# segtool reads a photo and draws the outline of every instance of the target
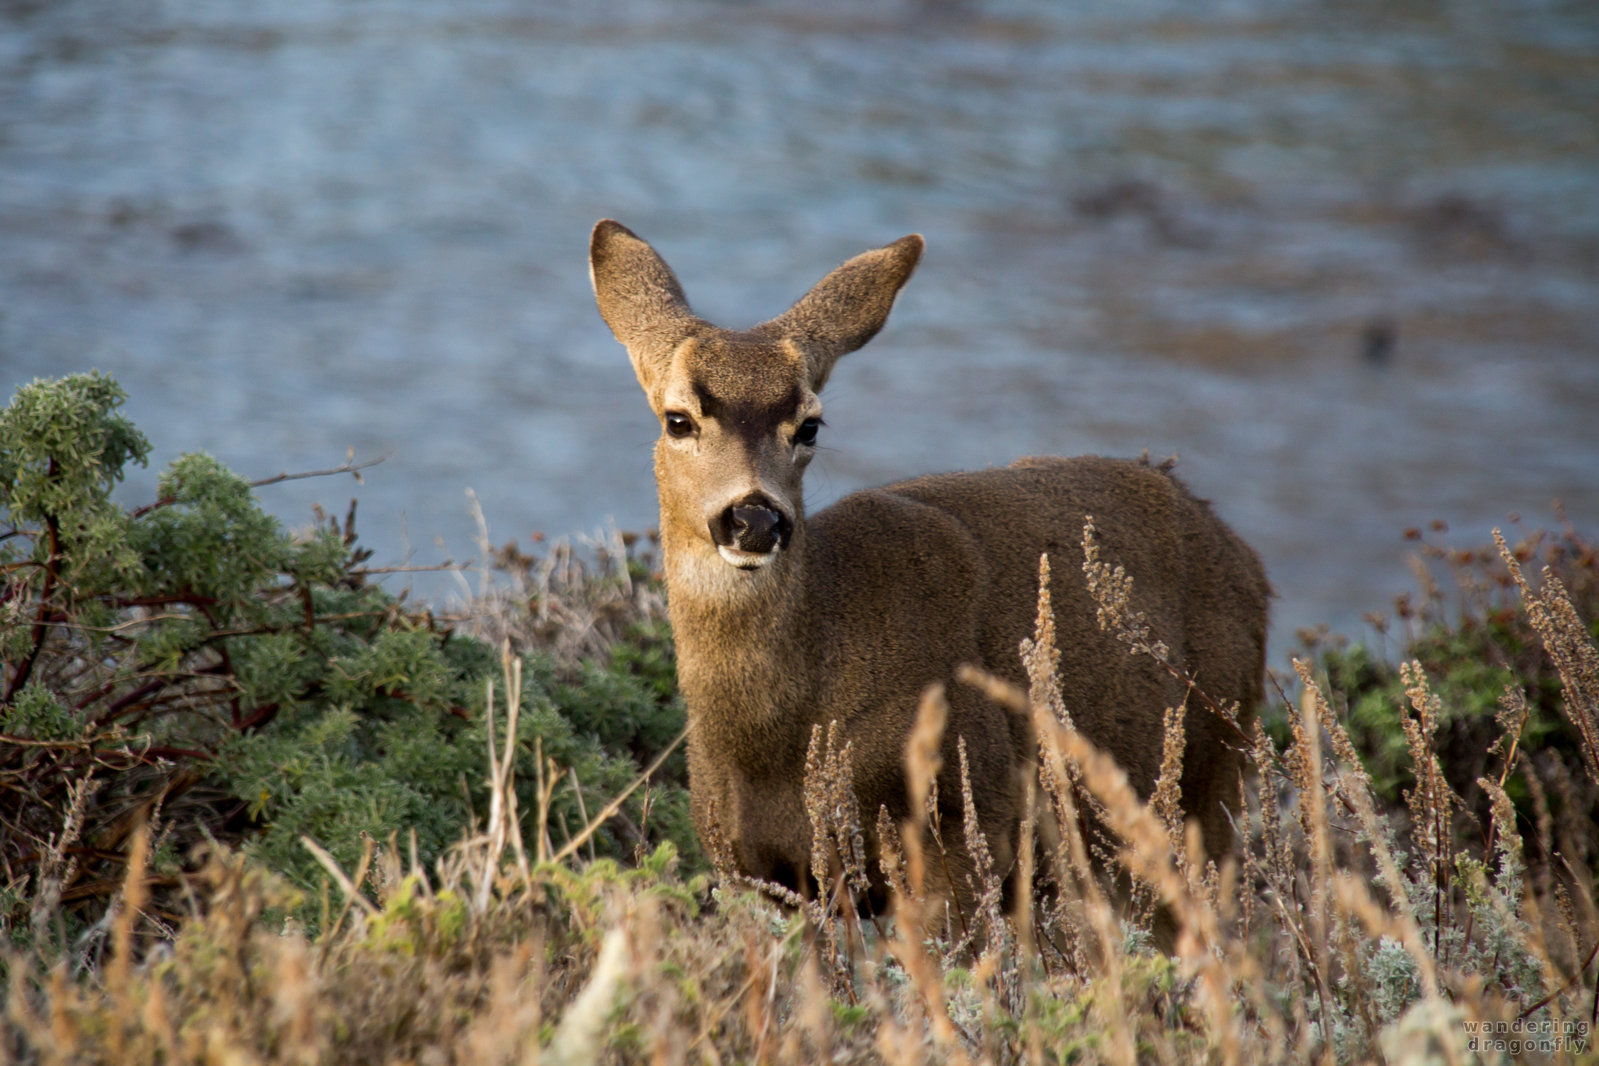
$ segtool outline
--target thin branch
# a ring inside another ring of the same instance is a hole
[[[385,574],[435,572],[452,572],[471,569],[476,563],[476,559],[469,559],[460,563],[449,561],[435,565],[401,565],[353,568],[346,572],[348,576],[357,577]]]
[[[379,457],[357,463],[351,459],[337,468],[307,472],[285,473],[249,482],[250,487],[256,488],[291,480],[305,479],[350,473],[357,476],[357,482],[361,481],[358,475],[361,470],[380,464],[388,458],[391,453],[385,453]]]
[[[600,810],[581,832],[569,840],[562,849],[551,857],[550,862],[559,863],[577,851],[606,821],[620,809],[627,798],[662,766],[666,760],[686,738],[689,728],[686,724],[676,737],[629,786]]]
[[[347,473],[354,475],[359,483],[361,479],[359,471],[383,462],[388,457],[389,452],[377,458],[357,463],[352,459],[336,468],[322,470],[292,473],[286,472],[273,476],[252,481],[247,484],[252,488],[257,488],[293,480],[332,476]],[[175,497],[164,497],[129,512],[131,517],[137,519],[156,510],[173,505],[180,501]]]
[[[49,554],[45,567],[45,578],[39,601],[39,608],[33,629],[33,645],[11,679],[0,705],[10,705],[30,678],[48,634],[52,611],[51,600],[59,578],[58,568],[62,553],[59,532],[59,522],[54,515],[47,515]],[[58,476],[57,461],[51,458],[48,476],[53,480]]]
[[[1596,940],[1594,947],[1588,954],[1583,963],[1564,985],[1547,995],[1531,1006],[1525,1009],[1518,1015],[1518,1019],[1524,1019],[1567,992],[1581,981],[1588,968],[1599,954],[1599,940]]]

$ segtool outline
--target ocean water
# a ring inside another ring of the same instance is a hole
[[[855,488],[932,470],[981,468],[1030,454],[1178,454],[1180,473],[1262,552],[1277,590],[1273,660],[1282,661],[1296,628],[1324,622],[1349,632],[1411,585],[1403,530],[1442,518],[1460,543],[1480,543],[1514,511],[1532,525],[1552,523],[1551,500],[1591,532],[1599,513],[1599,9],[1589,3],[1222,3],[1128,3],[635,0],[618,4],[392,0],[289,0],[269,5],[141,0],[0,1],[0,387],[93,367],[117,376],[156,455],[122,490],[130,502],[151,497],[157,468],[183,451],[208,450],[251,478],[385,455],[365,479],[294,481],[261,492],[289,526],[360,496],[359,531],[379,563],[429,565],[476,556],[477,506],[494,542],[653,525],[652,416],[589,294],[585,240],[596,218],[618,217],[663,251],[701,315],[733,327],[775,316],[845,257],[915,230],[929,252],[878,339],[840,364],[824,395],[828,425],[807,485],[811,511]],[[443,606],[463,592],[459,578],[422,573],[387,579]]]

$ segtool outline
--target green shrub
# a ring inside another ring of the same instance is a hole
[[[130,463],[145,463],[150,444],[119,411],[125,393],[103,374],[85,374],[24,385],[0,417],[0,764],[0,860],[6,864],[0,917],[14,940],[26,940],[54,925],[58,941],[94,922],[120,877],[121,852],[134,825],[148,819],[168,860],[155,886],[175,886],[179,859],[202,837],[238,842],[293,883],[315,888],[323,873],[298,838],[312,836],[344,864],[358,861],[366,838],[414,837],[424,859],[440,854],[486,809],[484,686],[502,672],[496,649],[368,582],[353,516],[292,535],[259,506],[252,485],[203,452],[183,455],[159,478],[159,499],[129,510],[109,498]],[[558,766],[548,828],[556,847],[676,737],[684,718],[672,688],[670,641],[658,627],[573,671],[532,655],[524,675],[516,767],[525,818],[537,811],[535,749]],[[622,855],[649,839],[676,837],[693,854],[680,771],[652,787],[649,819],[635,797],[632,817],[595,835],[596,851]],[[61,921],[44,921],[59,900]]]
[[[1399,659],[1419,662],[1443,708],[1433,742],[1447,782],[1480,824],[1487,824],[1487,801],[1476,781],[1504,764],[1504,752],[1496,750],[1507,688],[1525,697],[1528,715],[1520,734],[1520,748],[1537,756],[1521,760],[1504,784],[1526,828],[1537,827],[1541,802],[1556,823],[1590,824],[1599,814],[1599,792],[1585,779],[1578,736],[1562,704],[1566,698],[1556,666],[1523,610],[1513,583],[1495,548],[1449,549],[1429,543],[1415,530],[1409,533],[1432,570],[1442,569],[1455,592],[1446,593],[1436,574],[1426,571],[1420,596],[1401,595],[1396,602],[1397,625],[1375,618],[1384,641],[1396,629]],[[1346,725],[1382,800],[1397,806],[1415,780],[1401,720],[1412,713],[1397,663],[1369,644],[1327,644],[1318,650],[1331,689],[1345,700]],[[1537,531],[1524,536],[1511,550],[1523,567],[1544,566],[1565,585],[1580,616],[1590,619],[1590,636],[1599,640],[1599,552],[1573,528],[1566,524],[1559,532]],[[1545,844],[1532,832],[1534,846]]]

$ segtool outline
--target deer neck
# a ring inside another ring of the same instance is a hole
[[[802,758],[809,736],[807,709],[815,703],[803,622],[809,544],[803,521],[799,521],[788,546],[767,566],[751,573],[731,567],[700,537],[673,528],[663,515],[663,550],[669,612],[674,634],[680,687],[686,699],[693,742],[757,776],[790,759]]]

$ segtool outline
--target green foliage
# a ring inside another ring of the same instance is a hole
[[[1385,1022],[1390,1022],[1398,1018],[1407,1008],[1421,997],[1422,987],[1419,969],[1413,957],[1399,942],[1387,936],[1378,939],[1365,958],[1366,969],[1378,1018]]]
[[[1472,789],[1494,738],[1494,714],[1506,685],[1519,683],[1511,669],[1491,663],[1486,645],[1474,634],[1441,629],[1410,644],[1406,658],[1422,660],[1444,709],[1439,722],[1440,748],[1459,757],[1445,759],[1446,772],[1457,791]],[[1407,696],[1396,665],[1376,659],[1368,647],[1359,645],[1327,652],[1323,659],[1331,687],[1348,696],[1347,725],[1380,794],[1395,802],[1413,781],[1410,757],[1401,723],[1408,710]],[[1558,715],[1544,714],[1528,725],[1539,738],[1559,726]]]
[[[502,670],[497,650],[417,611],[366,579],[351,517],[292,536],[257,501],[253,485],[202,452],[182,455],[159,478],[159,499],[129,510],[109,498],[129,462],[144,462],[150,445],[118,410],[125,396],[111,379],[91,373],[25,385],[0,416],[0,642],[0,859],[32,880],[9,891],[1,921],[14,926],[49,876],[60,876],[76,923],[91,922],[120,878],[120,852],[139,812],[156,824],[165,854],[183,854],[202,837],[240,842],[263,863],[305,889],[316,889],[325,874],[299,840],[305,834],[352,867],[366,844],[414,833],[423,859],[438,856],[487,810],[485,687]],[[675,696],[669,635],[659,625],[614,648],[609,658],[562,669],[535,655],[527,663],[516,743],[516,771],[525,837],[536,837],[537,781],[550,774],[549,832],[555,847],[626,786],[682,729],[683,711]],[[592,844],[596,854],[626,855],[649,840],[674,839],[694,855],[680,755]],[[71,847],[92,858],[66,862]]]
[[[78,734],[78,722],[68,709],[45,687],[37,683],[30,683],[22,688],[10,705],[0,708],[0,730],[19,738],[41,741],[55,741],[68,739]]]
[[[53,381],[40,380],[19,389],[11,403],[0,414],[0,498],[13,521],[43,525],[60,522],[62,539],[81,556],[86,545],[82,533],[100,522],[120,518],[107,499],[108,491],[121,480],[127,463],[145,464],[150,444],[125,417],[115,413],[127,396],[112,379],[96,372]]]
[[[260,509],[249,484],[203,452],[181,455],[160,478],[158,489],[164,504],[130,527],[128,542],[145,564],[144,595],[187,595],[246,611],[257,604],[256,590],[285,578],[301,548],[283,535],[276,520]],[[311,540],[331,538],[325,533]]]
[[[1542,762],[1522,760],[1504,784],[1526,825],[1537,821],[1526,773],[1536,770],[1545,777],[1545,790],[1558,818],[1591,819],[1599,810],[1583,781],[1578,738],[1563,709],[1564,695],[1557,670],[1516,599],[1508,574],[1493,548],[1454,551],[1428,544],[1415,533],[1423,559],[1447,571],[1459,593],[1452,602],[1428,576],[1421,600],[1402,595],[1395,604],[1403,636],[1396,650],[1401,660],[1419,662],[1442,706],[1434,745],[1448,784],[1483,824],[1487,821],[1486,800],[1476,782],[1487,773],[1496,777],[1504,762],[1502,707],[1507,687],[1523,693],[1530,712],[1519,734],[1520,749],[1542,753]],[[1412,713],[1398,665],[1368,644],[1329,644],[1318,650],[1330,691],[1340,694],[1345,704],[1345,724],[1381,799],[1396,806],[1415,781],[1402,721]],[[1565,584],[1593,636],[1599,639],[1599,554],[1569,526],[1559,533],[1534,532],[1512,549],[1523,565],[1542,563]],[[1286,740],[1286,723],[1279,714],[1273,724],[1280,740]]]

